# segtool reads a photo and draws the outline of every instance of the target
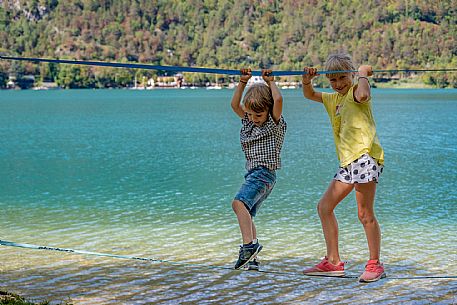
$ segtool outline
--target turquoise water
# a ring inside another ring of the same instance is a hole
[[[326,252],[315,206],[338,166],[330,127],[323,105],[303,100],[300,90],[284,90],[284,115],[289,125],[283,151],[283,168],[279,171],[276,187],[256,218],[259,238],[264,246],[260,257],[264,273],[241,272],[220,268],[204,268],[193,263],[230,268],[236,260],[240,238],[236,218],[231,209],[231,200],[243,180],[244,161],[239,142],[240,123],[229,107],[232,90],[197,90],[140,91],[116,90],[84,91],[0,91],[0,208],[1,214],[0,239],[10,241],[107,253],[139,256],[189,264],[156,263],[0,246],[0,289],[16,292],[28,297],[60,300],[70,297],[76,304],[215,304],[250,303],[253,299],[262,304],[338,304],[375,302],[381,304],[452,304],[456,302],[457,282],[455,278],[430,279],[423,276],[457,276],[457,239],[455,232],[457,221],[457,132],[457,90],[374,90],[374,111],[380,139],[386,153],[385,170],[377,191],[376,208],[383,235],[382,256],[389,278],[370,285],[361,285],[354,279],[311,278],[300,275],[302,268],[318,261]],[[350,195],[336,210],[340,226],[340,249],[351,276],[360,275],[368,255],[363,229],[358,222],[354,195]]]

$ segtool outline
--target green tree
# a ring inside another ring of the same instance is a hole
[[[5,88],[8,80],[8,75],[5,71],[1,71],[0,69],[0,88]]]
[[[13,55],[58,58],[87,59],[102,61],[126,61],[173,65],[217,67],[237,69],[243,66],[289,69],[301,69],[305,64],[321,67],[328,54],[340,50],[345,50],[352,55],[357,64],[368,63],[379,69],[411,68],[455,67],[457,54],[457,1],[397,0],[375,1],[345,0],[341,2],[317,0],[305,1],[197,0],[133,0],[71,0],[67,1],[49,0],[20,1],[21,6],[10,5],[11,1],[0,2],[0,30],[1,50]],[[108,72],[58,67],[61,75],[46,68],[27,66],[27,72],[36,72],[43,79],[57,78],[68,87],[90,86],[99,87],[112,86],[113,77]],[[424,81],[430,82],[437,86],[454,86],[454,72],[445,76],[424,77]],[[6,63],[6,69],[12,68],[11,72],[17,72],[11,63]],[[68,73],[76,73],[71,78]]]
[[[63,65],[59,71],[57,76],[56,83],[60,86],[64,88],[72,89],[81,88],[95,88],[96,81],[94,76],[90,69],[90,68],[71,65]]]

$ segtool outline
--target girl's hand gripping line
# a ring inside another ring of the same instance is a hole
[[[373,75],[372,68],[370,65],[361,65],[358,70],[359,77],[368,77]]]
[[[358,70],[358,82],[356,88],[354,92],[354,98],[357,102],[362,103],[366,101],[370,100],[371,94],[370,89],[370,85],[368,79],[369,76],[372,76],[373,72],[372,71],[372,67],[369,65],[361,65]]]
[[[304,73],[302,76],[302,87],[304,96],[308,99],[318,102],[323,102],[322,99],[322,94],[323,93],[314,91],[312,83],[312,79],[318,75],[317,70],[316,68],[309,67],[305,67],[304,69]]]
[[[304,70],[305,73],[302,76],[302,84],[305,85],[311,84],[312,79],[316,76],[317,76],[317,69],[315,68],[309,67],[305,67]]]

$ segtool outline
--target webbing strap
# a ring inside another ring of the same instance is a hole
[[[0,240],[0,245],[3,246],[15,247],[39,250],[44,250],[64,252],[75,254],[80,254],[105,257],[125,259],[146,261],[158,263],[164,263],[174,265],[178,265],[190,267],[212,269],[223,269],[236,271],[232,268],[227,266],[215,266],[207,264],[200,264],[181,262],[177,262],[153,258],[141,257],[126,255],[122,255],[96,252],[56,247],[46,246],[42,246],[31,244],[11,242],[10,241]],[[394,277],[390,276],[386,279],[401,279],[405,280],[416,279],[457,279],[457,276],[439,276],[432,275],[428,276]],[[262,273],[277,274],[283,275],[304,277],[304,275],[300,273],[269,270],[261,270]],[[355,275],[347,275],[337,278],[346,278],[353,279],[359,277]],[[325,276],[316,276],[320,278]],[[242,269],[237,271],[243,271]]]
[[[240,70],[196,67],[172,66],[155,65],[131,63],[106,62],[58,59],[51,59],[28,57],[22,57],[0,56],[0,59],[6,60],[25,61],[39,62],[65,64],[96,66],[122,68],[140,69],[164,71],[177,72],[186,72],[205,73],[231,75],[241,75]],[[457,68],[450,68],[446,69],[405,69],[383,70],[373,70],[373,73],[387,73],[410,72],[450,72],[457,71]],[[301,75],[305,74],[303,70],[282,70],[273,71],[272,76],[286,76]],[[353,72],[359,72],[356,70],[334,70],[332,71],[318,71],[317,74],[329,74]],[[255,70],[251,72],[253,76],[261,76],[261,70]]]

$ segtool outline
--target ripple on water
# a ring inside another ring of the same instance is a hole
[[[354,279],[309,278],[299,274],[304,267],[315,264],[326,252],[316,206],[337,166],[328,119],[320,106],[312,104],[304,111],[301,93],[288,92],[284,111],[289,127],[283,153],[283,169],[279,172],[275,189],[256,218],[259,238],[264,247],[259,256],[264,273],[242,272],[224,269],[232,267],[238,254],[240,236],[236,218],[231,208],[231,201],[243,179],[243,156],[238,144],[239,120],[228,116],[227,102],[232,92],[220,90],[220,96],[208,96],[199,91],[183,96],[171,91],[135,93],[114,90],[110,91],[49,93],[51,100],[40,98],[27,92],[7,93],[11,98],[0,102],[0,137],[2,177],[8,177],[0,183],[1,238],[17,242],[159,259],[178,263],[161,263],[17,248],[0,247],[0,288],[34,297],[65,300],[68,296],[78,304],[226,304],[255,302],[265,304],[365,304],[450,304],[455,303],[457,288],[456,279],[427,279],[418,277],[456,275],[455,227],[457,216],[454,157],[457,145],[453,131],[457,113],[455,91],[399,93],[386,90],[376,92],[375,110],[380,138],[386,151],[386,168],[377,190],[376,209],[383,236],[381,253],[389,278],[369,285],[361,285]],[[350,276],[359,276],[368,256],[364,231],[358,220],[354,195],[352,193],[336,210],[340,228],[340,250]]]

